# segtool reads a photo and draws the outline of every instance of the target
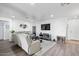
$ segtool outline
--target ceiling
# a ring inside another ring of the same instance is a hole
[[[0,16],[3,17],[10,17],[14,16],[19,19],[26,19],[31,18],[31,21],[36,20],[34,21],[38,20],[36,21],[40,20],[44,20],[52,18],[56,18],[68,17],[72,17],[79,16],[79,4],[77,3],[71,3],[67,5],[62,6],[60,3],[37,3],[33,4],[29,3],[8,3],[10,4],[4,3],[6,4],[1,3],[0,6]],[[52,14],[52,17],[51,16]]]

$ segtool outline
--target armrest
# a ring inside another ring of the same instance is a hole
[[[34,40],[29,48],[29,54],[33,54],[39,51],[40,49],[40,44],[39,40],[36,40],[35,42]]]

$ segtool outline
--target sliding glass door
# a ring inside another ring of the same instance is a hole
[[[8,21],[4,21],[0,20],[0,40],[4,40],[9,38],[9,22]]]
[[[4,24],[1,20],[0,22],[0,40],[3,40],[4,38]]]

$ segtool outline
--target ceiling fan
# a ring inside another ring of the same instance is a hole
[[[71,4],[69,3],[61,3],[60,5],[63,6],[67,6]]]

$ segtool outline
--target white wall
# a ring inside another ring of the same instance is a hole
[[[32,27],[32,23],[30,22],[29,22],[22,20],[16,20],[16,19],[12,21],[12,30],[19,31],[31,31]],[[25,29],[21,28],[20,25],[21,24],[26,24],[27,26]]]
[[[6,38],[10,39],[11,42],[11,30],[20,31],[32,31],[33,22],[32,24],[32,22],[28,22],[26,18],[26,20],[21,20],[13,19],[13,20],[10,18],[8,18],[0,17],[0,21],[1,20],[9,22],[10,27],[9,30],[9,34],[6,34],[10,36],[6,37]],[[25,29],[19,27],[20,24],[26,24],[27,26],[27,28]],[[29,18],[29,20],[30,20],[30,19]],[[6,36],[6,35],[5,34],[5,36]]]
[[[48,33],[51,34],[52,37],[50,38],[54,39],[55,38],[56,40],[57,35],[62,36],[66,36],[66,31],[67,19],[63,18],[59,18],[61,19],[51,19],[44,21],[39,21],[39,23],[36,23],[36,27],[37,25],[36,30],[38,36],[40,32],[44,33]],[[51,24],[51,28],[50,29],[52,30],[41,30],[41,24],[47,24],[45,23],[50,23]]]

